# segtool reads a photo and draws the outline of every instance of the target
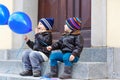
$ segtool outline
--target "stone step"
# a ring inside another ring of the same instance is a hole
[[[21,60],[0,60],[0,73],[10,73],[8,74],[12,73],[15,74],[19,74],[19,71],[20,73],[23,69],[22,63]]]
[[[120,79],[89,79],[92,80],[120,80]]]
[[[106,62],[107,60],[107,48],[105,47],[101,47],[99,48],[84,48],[81,54],[80,61],[83,62]],[[0,60],[21,60],[22,55],[22,51],[23,53],[24,49],[22,50],[20,50],[14,49],[16,50],[0,50]]]
[[[73,78],[77,79],[81,78],[79,79],[94,79],[98,78],[103,79],[107,77],[107,66],[106,62],[77,62],[79,63],[75,63],[73,67],[73,71],[72,76]],[[2,61],[1,59],[0,64],[0,73],[9,74],[18,74],[23,70],[22,66],[22,62],[19,60],[20,61],[12,60],[8,60],[10,61],[4,60]],[[42,62],[42,70],[41,68],[42,72],[42,76],[43,75],[49,72],[50,69],[49,64],[48,62],[44,62],[43,64]],[[63,66],[64,68],[63,64],[64,65],[63,63],[59,63],[59,74],[60,76],[63,72]]]
[[[82,54],[81,52],[80,61],[83,62],[107,62],[107,49],[109,48],[103,47],[100,47],[96,48],[84,48]]]
[[[19,75],[13,74],[6,74],[0,73],[0,80],[120,80],[120,79],[61,79],[55,78],[47,79],[39,77],[33,77],[31,76],[23,77]]]
[[[23,77],[19,75],[13,74],[6,74],[0,73],[0,80],[40,80],[39,76],[38,78],[37,78],[29,76],[27,77]]]
[[[84,46],[87,48],[91,47],[91,38],[88,38],[84,39]]]
[[[19,75],[13,74],[6,74],[0,73],[0,80],[120,80],[120,79],[61,79],[55,78],[47,79],[39,77],[33,77],[31,76],[23,77]]]
[[[19,75],[13,74],[6,74],[0,73],[0,80],[88,80],[86,79],[66,79],[52,78],[48,79],[39,77],[33,77],[31,76],[23,77]]]
[[[84,40],[84,47],[91,47],[91,30],[81,30],[81,35],[83,36]]]

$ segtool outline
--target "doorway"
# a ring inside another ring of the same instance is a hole
[[[55,19],[54,23],[53,34],[53,38],[54,40],[58,40],[61,35],[62,32],[63,34],[63,28],[65,27],[63,27],[65,23],[65,20],[70,17],[77,17],[81,19],[82,21],[82,27],[81,34],[83,35],[84,39],[84,46],[87,47],[91,47],[91,0],[37,0],[39,1],[38,4],[38,19],[45,17],[53,17]]]

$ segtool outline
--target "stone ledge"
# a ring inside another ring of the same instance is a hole
[[[75,63],[73,67],[72,77],[76,79],[94,79],[92,78],[96,79],[100,78],[103,79],[107,77],[107,64],[104,62],[77,62],[79,63]],[[13,60],[10,61],[9,59],[9,61],[5,60],[1,61],[0,62],[0,66],[1,64],[0,69],[0,73],[5,73],[14,74],[18,74],[23,70],[22,63],[19,59],[19,61]],[[43,64],[42,62],[42,75],[43,75],[49,72],[50,68],[50,67],[48,62],[44,62]],[[60,62],[59,65],[59,74],[60,76],[63,72],[64,68],[64,64]]]

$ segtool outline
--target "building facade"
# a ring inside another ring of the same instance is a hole
[[[113,0],[76,0],[76,2],[75,2],[72,0],[51,0],[51,2],[47,3],[44,0],[33,0],[27,1],[29,0],[24,1],[22,0],[18,0],[6,1],[0,0],[0,4],[1,3],[7,6],[11,14],[14,12],[18,11],[22,11],[28,14],[30,17],[32,21],[33,25],[33,30],[36,25],[37,27],[38,18],[45,17],[49,17],[51,16],[55,18],[56,20],[54,29],[56,29],[53,31],[60,32],[60,34],[63,30],[64,20],[69,17],[77,16],[78,17],[82,17],[83,22],[82,26],[84,32],[84,29],[88,29],[90,30],[90,34],[86,34],[90,36],[90,42],[87,42],[90,44],[89,47],[104,46],[120,46],[120,45],[117,41],[119,35],[114,36],[116,33],[117,35],[116,30],[115,30],[115,34],[113,30],[111,34],[111,30],[112,30],[116,29],[119,30],[117,26],[113,28],[112,25],[113,24],[114,24],[111,18],[113,18],[110,16],[118,13],[110,13],[112,12],[110,11],[115,12],[111,10],[111,5],[113,9],[113,7],[115,7],[112,3],[116,4],[117,0],[113,2],[112,2]],[[23,41],[23,35],[21,35],[11,32],[8,27],[0,27],[3,28],[0,35],[3,36],[5,35],[6,36],[6,37],[2,38],[1,42],[1,46],[0,48],[2,49],[9,48],[7,49],[14,48],[19,48],[19,47]],[[55,11],[57,12],[53,12],[52,9],[46,9],[44,6],[47,5],[48,5],[48,7],[54,8],[54,6],[55,3],[61,3],[56,5],[55,4],[56,9],[59,9]],[[4,38],[6,40],[7,38],[8,42],[9,43],[5,43],[7,44],[2,43],[3,40],[4,42]],[[72,5],[71,8],[70,7],[69,9],[70,5]],[[117,8],[116,10],[118,12],[119,12]],[[44,5],[43,3],[42,5],[43,2],[41,1],[44,1]],[[79,1],[79,5],[78,3],[77,1]],[[31,37],[31,33],[29,33]],[[58,34],[55,35],[59,35],[59,32]],[[59,14],[57,14],[58,11]],[[57,13],[56,14],[52,14],[55,13]],[[119,14],[117,17],[118,18]],[[9,25],[4,25],[7,26]],[[8,36],[7,36],[6,35],[10,35]],[[80,6],[80,10],[79,8]],[[19,40],[19,44],[18,42]],[[76,5],[78,6],[75,6]],[[46,12],[47,11],[49,12]],[[8,31],[5,31],[6,30]],[[7,32],[9,33],[6,33]],[[114,39],[111,39],[112,38]]]
[[[45,1],[43,5],[41,2],[46,0],[0,0],[0,4],[1,3],[7,6],[11,14],[16,11],[22,11],[27,13],[30,17],[32,21],[33,25],[33,31],[36,25],[37,26],[38,19],[42,17],[52,16],[50,15],[46,14],[49,12],[42,13],[43,10],[46,10],[51,12],[48,14],[51,14],[56,13],[49,10],[51,9],[46,9],[44,6],[46,5],[53,8],[58,7],[61,11],[59,12],[61,13],[55,14],[54,16],[57,20],[55,24],[55,25],[61,25],[61,26],[65,23],[61,22],[63,20],[64,20],[69,17],[73,17],[71,16],[76,15],[79,17],[83,17],[85,20],[88,19],[88,23],[86,24],[82,24],[83,27],[87,27],[87,29],[90,29],[90,42],[87,43],[90,43],[89,49],[91,47],[106,47],[107,49],[107,62],[109,67],[108,68],[108,73],[109,77],[120,77],[120,71],[119,67],[120,63],[119,64],[120,58],[119,60],[120,54],[119,55],[120,49],[120,34],[119,36],[120,30],[120,24],[119,20],[120,16],[120,8],[119,10],[120,4],[119,6],[120,0],[76,0],[75,1],[74,3],[74,0],[47,0],[52,2],[46,3]],[[8,25],[0,25],[0,49],[16,49],[20,48],[20,47],[24,41],[23,38],[24,35],[20,35],[12,32],[9,28]],[[57,26],[55,26],[55,32],[62,32],[63,27],[59,29]],[[81,1],[85,5],[80,5],[84,8],[78,9],[79,5],[77,2],[77,1]],[[27,34],[32,38],[33,38],[33,34],[31,33]],[[59,4],[55,4],[54,6],[54,2],[59,3],[58,1],[62,2]],[[70,12],[71,8],[68,7],[71,5],[72,5],[72,12],[71,11]],[[57,35],[59,35],[59,33],[55,33],[55,37]],[[61,9],[65,8],[67,10],[61,10]],[[85,4],[87,1],[89,5]],[[87,6],[85,9],[84,6]],[[88,14],[85,14],[85,13],[87,13],[88,11]],[[86,28],[82,30],[84,31]],[[51,3],[52,5],[52,6],[50,5]],[[67,7],[64,6],[68,5],[67,6]],[[60,21],[58,20],[62,20]],[[68,2],[65,2],[66,1]],[[78,11],[79,10],[81,11]],[[60,15],[62,16],[59,16]],[[90,26],[87,26],[88,25]],[[88,28],[89,27],[91,28]],[[84,2],[85,1],[85,3]]]

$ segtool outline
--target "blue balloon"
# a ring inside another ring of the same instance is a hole
[[[31,31],[32,31],[32,24],[31,20],[27,14],[23,12],[15,12],[11,15],[10,16],[8,22],[8,24],[11,30],[16,33],[21,34],[25,34]]]
[[[0,5],[0,25],[4,25],[8,23],[8,19],[10,15],[9,11],[6,6],[5,6],[1,4]]]

